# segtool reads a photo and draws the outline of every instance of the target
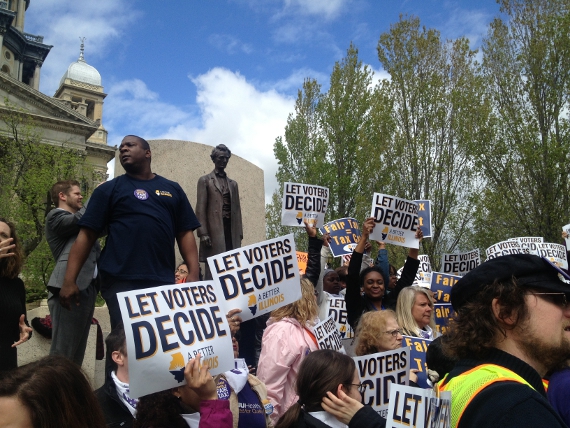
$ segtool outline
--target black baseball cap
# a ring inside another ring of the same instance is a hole
[[[452,286],[450,295],[453,308],[456,312],[485,286],[497,282],[509,280],[515,278],[519,286],[531,288],[536,288],[554,292],[568,293],[570,296],[570,285],[562,280],[570,280],[570,276],[547,259],[528,254],[513,254],[498,257],[487,261],[469,272]]]

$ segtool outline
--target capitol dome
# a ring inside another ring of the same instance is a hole
[[[60,81],[60,86],[64,83],[65,79],[71,79],[80,82],[87,83],[92,85],[101,86],[101,76],[99,72],[92,66],[86,63],[84,59],[83,50],[83,44],[82,42],[80,55],[78,60],[70,65]]]

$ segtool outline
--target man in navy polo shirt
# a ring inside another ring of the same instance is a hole
[[[60,304],[69,309],[72,303],[77,303],[78,290],[76,280],[81,267],[97,237],[107,234],[106,243],[99,261],[102,297],[107,301],[112,329],[122,320],[116,294],[121,292],[174,283],[175,260],[174,243],[176,239],[181,254],[187,264],[189,272],[187,281],[197,281],[199,268],[197,249],[193,231],[200,226],[186,195],[179,184],[153,173],[151,169],[151,150],[147,141],[137,136],[129,135],[123,139],[119,148],[119,160],[127,173],[97,187],[91,197],[89,206],[79,223],[80,232],[70,252],[64,282],[60,292]]]

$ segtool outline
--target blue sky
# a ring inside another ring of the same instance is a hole
[[[186,0],[32,0],[26,16],[25,31],[44,36],[44,43],[54,45],[42,68],[41,91],[52,96],[68,66],[79,57],[79,36],[86,37],[85,60],[100,71],[107,96],[104,107],[103,124],[109,132],[109,145],[118,145],[125,134],[138,134],[148,139],[163,138],[182,139],[213,145],[224,143],[236,154],[261,167],[265,172],[266,195],[270,195],[276,186],[275,174],[277,163],[273,155],[273,143],[276,137],[282,135],[288,114],[292,112],[297,92],[306,77],[316,78],[326,89],[333,64],[344,56],[351,41],[358,47],[360,58],[375,71],[376,78],[386,77],[378,60],[376,48],[380,34],[387,31],[404,14],[419,16],[423,25],[440,30],[444,38],[469,37],[472,47],[478,47],[490,21],[499,14],[499,7],[494,0],[467,1],[409,0],[215,0],[208,1]]]

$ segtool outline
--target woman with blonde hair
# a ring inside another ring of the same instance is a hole
[[[301,279],[302,298],[272,312],[262,339],[262,348],[258,368],[258,378],[267,386],[267,394],[273,407],[273,411],[270,415],[272,421],[275,425],[280,416],[293,404],[299,399],[295,391],[295,383],[301,362],[309,353],[318,349],[318,344],[313,332],[313,327],[317,319],[318,311],[313,283],[306,279]]]
[[[363,314],[359,323],[355,334],[356,340],[355,352],[356,356],[362,356],[397,349],[402,347],[402,331],[399,326],[396,317],[396,313],[388,309],[383,311],[367,312]]]
[[[398,324],[402,327],[403,333],[405,335],[423,338],[432,340],[438,336],[434,318],[434,305],[430,290],[422,287],[412,286],[404,289],[400,294],[397,301],[396,312]]]

